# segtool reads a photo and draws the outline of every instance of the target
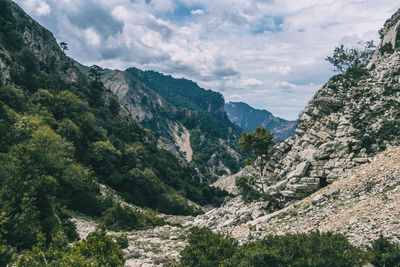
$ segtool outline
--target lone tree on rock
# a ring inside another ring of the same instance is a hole
[[[342,44],[340,47],[336,47],[333,52],[333,55],[324,59],[330,62],[334,67],[334,71],[341,72],[341,73],[345,72],[349,70],[355,70],[361,68],[368,63],[374,52],[375,48],[373,41],[368,41],[364,43],[364,47],[362,50],[355,48],[345,48]]]
[[[68,50],[68,46],[66,42],[62,42],[61,41],[60,46],[63,51],[64,52]]]
[[[261,176],[263,176],[265,166],[270,159],[275,149],[271,146],[274,144],[273,138],[275,137],[263,127],[258,127],[252,132],[247,133],[243,132],[242,134],[242,138],[239,139],[238,144],[238,148],[243,151],[247,151],[251,153],[252,157],[244,160],[245,165],[253,165],[259,171]]]

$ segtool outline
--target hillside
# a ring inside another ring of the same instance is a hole
[[[366,253],[367,247],[349,247],[348,241],[358,246],[368,245],[382,235],[398,244],[400,192],[400,9],[387,21],[381,31],[381,42],[367,66],[334,76],[318,91],[306,106],[293,137],[279,143],[267,168],[267,200],[250,203],[201,181],[212,182],[219,174],[229,174],[239,167],[239,156],[233,148],[241,130],[226,117],[222,96],[185,79],[178,79],[152,71],[143,71],[133,68],[123,71],[106,71],[103,77],[89,77],[60,48],[52,34],[37,23],[10,0],[0,0],[0,266],[176,266],[182,258],[183,266],[194,266],[218,260],[226,266],[287,266],[281,258],[300,258],[298,266],[308,266],[320,261],[320,255],[329,259],[329,264],[314,265],[356,265],[345,261],[337,262],[338,258],[366,264],[376,261]],[[386,245],[375,252],[377,258],[394,257],[391,266],[400,263],[400,245],[377,242]],[[337,234],[292,235],[277,244],[268,242],[290,233],[316,231],[332,231]],[[233,176],[226,175],[214,184],[236,193]],[[238,175],[252,175],[255,171],[246,167]],[[269,205],[278,199],[284,208]],[[317,239],[315,235],[332,239]],[[310,254],[306,259],[302,252]]]
[[[108,91],[97,78],[91,79],[62,51],[51,33],[39,25],[10,0],[0,0],[0,189],[0,237],[0,265],[5,265],[13,255],[17,265],[43,265],[43,259],[57,255],[53,262],[75,259],[78,265],[88,261],[100,265],[107,264],[101,260],[121,263],[125,261],[120,247],[111,238],[106,236],[103,228],[88,236],[88,242],[106,246],[112,259],[99,258],[98,253],[84,241],[79,242],[75,224],[69,219],[76,214],[89,216],[110,230],[119,231],[164,224],[164,220],[157,217],[159,212],[170,214],[194,215],[200,212],[198,205],[192,204],[188,199],[203,205],[208,204],[218,205],[226,194],[203,183],[194,169],[184,164],[170,152],[157,147],[157,139],[147,130],[135,122],[135,117],[129,112],[112,92]],[[113,188],[114,195],[107,197],[101,188]],[[78,247],[87,250],[87,255],[77,251]],[[77,240],[73,248],[66,244]],[[94,257],[90,261],[88,254]]]
[[[349,170],[367,162],[377,153],[399,143],[400,129],[400,90],[399,79],[400,75],[399,66],[400,61],[399,40],[399,11],[385,24],[381,31],[382,39],[367,67],[356,71],[350,71],[333,77],[312,97],[299,120],[294,139],[289,139],[279,144],[276,151],[267,168],[270,174],[276,176],[278,181],[275,187],[271,187],[271,193],[279,191],[286,200],[305,197],[326,185],[336,180]]]
[[[191,167],[195,168],[204,181],[213,182],[221,175],[229,175],[238,171],[241,165],[240,155],[236,150],[236,144],[241,132],[240,128],[229,121],[224,112],[224,100],[221,94],[200,88],[196,83],[185,79],[178,79],[153,71],[142,71],[136,68],[130,68],[125,71],[107,71],[102,78],[106,88],[115,93],[134,117],[134,119],[147,129],[151,130],[158,140],[158,146],[171,152],[188,163]]]
[[[371,160],[371,162],[355,168],[331,184],[306,198],[273,213],[267,213],[263,208],[265,203],[260,202],[247,205],[243,203],[239,197],[232,200],[224,206],[197,217],[190,225],[208,227],[214,230],[228,233],[242,241],[246,241],[250,235],[254,238],[259,238],[271,234],[299,233],[319,230],[323,232],[330,231],[341,233],[348,237],[353,244],[367,244],[382,235],[399,243],[398,236],[393,234],[399,231],[399,227],[400,175],[399,163],[400,159],[400,148],[396,147],[387,151],[380,153]]]
[[[281,141],[293,136],[294,136],[296,127],[296,121],[288,121],[278,117],[276,117],[270,112],[266,110],[261,110],[253,108],[247,104],[242,102],[230,102],[225,104],[225,110],[229,119],[244,130],[245,132],[249,132],[254,131],[256,127],[260,126],[264,127],[269,131],[275,136],[274,141]]]

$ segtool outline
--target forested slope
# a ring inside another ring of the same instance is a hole
[[[152,134],[132,120],[129,113],[112,93],[106,90],[98,79],[89,79],[59,47],[52,34],[33,20],[11,1],[0,0],[0,207],[1,265],[9,260],[13,253],[39,246],[44,249],[58,240],[63,246],[77,238],[74,225],[69,219],[73,213],[77,212],[96,217],[109,228],[132,228],[163,223],[156,217],[121,207],[111,199],[106,199],[100,194],[99,183],[106,184],[116,190],[126,201],[161,212],[173,214],[197,214],[198,210],[188,204],[185,197],[201,204],[218,204],[225,193],[200,183],[196,171],[184,165],[171,153],[158,148]],[[106,238],[99,231],[93,238]]]

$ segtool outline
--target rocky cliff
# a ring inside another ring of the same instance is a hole
[[[186,226],[192,226],[207,227],[217,231],[228,233],[243,242],[270,234],[300,233],[318,230],[323,232],[328,231],[339,232],[348,237],[351,242],[358,245],[370,243],[381,235],[399,243],[398,233],[399,229],[400,180],[400,148],[396,147],[372,157],[370,162],[357,167],[342,176],[336,181],[306,198],[273,213],[267,213],[264,208],[265,203],[259,202],[245,205],[239,197],[231,200],[221,207],[210,211],[203,215],[199,216],[192,221],[187,222]]]
[[[356,166],[369,162],[376,153],[399,143],[400,129],[400,48],[399,44],[400,36],[400,12],[397,12],[385,25],[381,31],[381,41],[366,69],[359,74],[349,73],[340,74],[331,78],[314,96],[307,105],[297,127],[295,137],[280,143],[268,166],[269,173],[280,177],[279,183],[270,188],[270,193],[280,192],[286,198],[302,198],[334,181]]]
[[[264,127],[268,130],[275,136],[274,141],[281,141],[293,136],[296,128],[296,121],[288,121],[278,117],[276,117],[270,112],[266,110],[261,110],[253,108],[247,104],[242,102],[230,102],[225,104],[225,110],[229,119],[244,130],[246,132],[254,131],[256,127],[260,126]]]
[[[33,72],[42,73],[42,75],[36,75],[37,83],[41,82],[45,75],[52,79],[48,81],[54,83],[77,84],[86,83],[85,75],[81,71],[61,50],[51,32],[42,27],[35,21],[24,13],[17,5],[12,2],[3,2],[1,8],[1,15],[0,38],[2,44],[0,47],[0,84],[16,84],[20,85],[24,83],[24,77],[33,73]],[[26,47],[29,47],[33,55],[28,54]]]
[[[212,91],[203,89],[193,82],[185,79],[177,79],[152,71],[142,71],[136,68],[131,68],[125,71],[106,71],[102,79],[106,88],[113,92],[141,125],[151,130],[158,140],[158,146],[172,152],[190,165],[197,169],[200,176],[206,181],[211,182],[216,180],[219,175],[229,175],[239,170],[240,164],[240,156],[235,147],[241,132],[240,128],[229,121],[224,111],[224,101],[222,95]]]

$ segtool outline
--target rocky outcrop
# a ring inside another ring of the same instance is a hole
[[[274,140],[279,141],[284,140],[295,135],[296,123],[295,121],[288,121],[278,117],[275,117],[270,111],[264,110],[255,109],[245,103],[239,102],[230,102],[225,104],[225,110],[229,119],[244,130],[246,132],[254,131],[257,126],[265,127],[268,130],[275,136]]]
[[[134,68],[130,68],[126,71],[112,70],[106,70],[102,78],[105,87],[116,95],[135,121],[151,131],[157,138],[158,147],[172,152],[179,158],[196,169],[200,177],[205,181],[213,182],[222,174],[230,175],[238,170],[240,165],[240,156],[235,147],[241,130],[228,120],[225,114],[223,97],[218,93],[203,89],[193,82],[185,79],[177,79],[152,71],[144,71]],[[213,129],[218,126],[218,130]]]
[[[7,32],[4,43],[15,41],[20,47],[25,46],[29,47],[35,57],[35,61],[40,62],[39,70],[52,78],[56,81],[60,80],[67,85],[74,84],[86,83],[87,79],[80,69],[67,57],[58,45],[52,33],[40,25],[30,17],[19,7],[11,1],[7,1],[7,6],[9,6],[12,14],[8,23],[16,26],[14,32]],[[12,76],[16,76],[26,71],[24,64],[28,59],[24,58],[17,62],[12,59],[12,53],[5,47],[0,46],[0,84],[14,84],[15,80]],[[18,58],[21,51],[15,51]],[[22,36],[21,40],[18,36]],[[5,28],[9,29],[7,25]]]
[[[296,202],[280,210],[271,213],[265,212],[265,203],[261,202],[246,204],[238,197],[231,200],[221,207],[210,211],[197,217],[192,221],[187,222],[184,226],[193,226],[206,227],[229,234],[243,242],[270,234],[300,233],[318,230],[323,232],[330,231],[341,233],[348,237],[351,242],[358,245],[367,244],[378,238],[381,234],[394,241],[399,242],[398,236],[394,234],[400,232],[400,223],[398,215],[400,211],[400,148],[396,147],[371,158],[371,162],[354,168],[331,184],[306,198]]]
[[[288,181],[283,190],[288,198],[302,198],[345,175],[348,171],[357,166],[371,161],[371,159],[376,153],[399,143],[400,128],[400,52],[399,47],[387,50],[383,49],[387,43],[393,43],[398,41],[400,28],[400,17],[398,11],[380,32],[383,33],[382,40],[364,73],[359,74],[349,73],[341,74],[333,77],[319,90],[308,104],[300,118],[295,137],[278,144],[276,151],[269,164],[268,172]]]

